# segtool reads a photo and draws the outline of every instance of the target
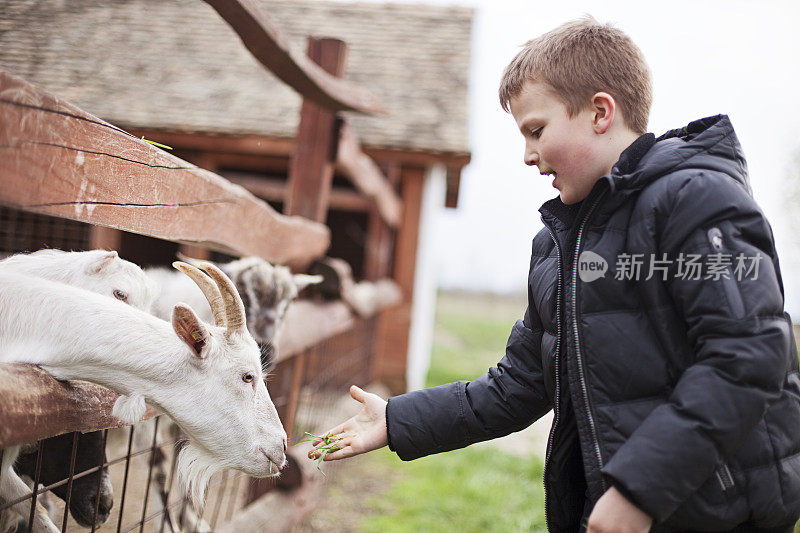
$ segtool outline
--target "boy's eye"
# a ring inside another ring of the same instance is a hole
[[[124,301],[126,301],[128,297],[126,292],[117,289],[113,291],[114,296],[119,300]]]
[[[540,127],[531,131],[531,136],[535,138],[537,138],[540,136],[543,129],[544,128]]]

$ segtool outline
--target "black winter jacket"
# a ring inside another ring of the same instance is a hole
[[[727,116],[702,119],[655,139],[649,133],[628,148],[610,174],[600,179],[580,207],[575,224],[567,223],[556,198],[540,209],[546,228],[534,238],[528,285],[528,310],[512,329],[503,359],[485,375],[471,382],[452,383],[391,398],[386,408],[390,446],[405,461],[519,431],[556,406],[545,465],[546,511],[550,531],[578,530],[584,490],[592,506],[612,483],[655,520],[656,530],[725,530],[743,522],[767,528],[786,524],[800,517],[800,377],[790,319],[783,309],[783,289],[771,229],[750,191],[743,154]],[[562,437],[563,379],[567,384],[580,443]],[[645,154],[636,156],[633,165],[624,165],[624,158],[644,145]],[[630,266],[642,261],[639,277]],[[689,264],[702,264],[699,277]],[[582,458],[583,472],[575,470]]]

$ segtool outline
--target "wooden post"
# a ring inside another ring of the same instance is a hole
[[[189,257],[200,260],[209,260],[211,256],[211,252],[209,249],[197,246],[185,244],[180,244],[178,248],[179,252],[183,255]]]
[[[306,98],[302,105],[300,122],[297,137],[297,146],[290,163],[289,178],[289,188],[285,204],[284,213],[288,215],[299,215],[318,222],[325,222],[338,142],[338,131],[339,125],[335,113],[323,108]],[[346,51],[346,44],[340,40],[308,38],[308,56],[326,71],[336,76],[341,76],[344,71]]]
[[[306,350],[294,357],[292,372],[292,378],[285,418],[282,422],[287,433],[290,445],[294,444],[293,440],[294,426],[299,400],[300,392],[305,376],[304,372],[306,364],[306,358],[310,352],[315,352],[317,348],[313,347]]]
[[[401,197],[404,205],[403,216],[397,234],[394,253],[393,279],[401,287],[403,294],[403,304],[380,313],[377,327],[375,361],[371,368],[373,379],[377,379],[385,383],[393,394],[406,393],[406,381],[405,377],[411,320],[412,304],[422,199],[425,176],[425,169],[418,167],[402,167]]]
[[[120,230],[103,226],[92,226],[90,232],[90,245],[91,249],[95,249],[114,250],[119,251],[121,245],[122,233]]]
[[[368,222],[367,239],[365,250],[364,278],[372,281],[389,277],[391,272],[392,249],[394,232],[382,218],[376,205],[373,205],[370,211]],[[400,179],[400,164],[392,163],[383,169],[388,181],[395,189]]]

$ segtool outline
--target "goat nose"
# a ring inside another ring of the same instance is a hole
[[[284,453],[286,452],[287,448],[287,439],[285,436],[282,441],[283,445],[283,449]]]

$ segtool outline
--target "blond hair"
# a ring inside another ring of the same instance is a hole
[[[589,15],[581,19],[569,22],[526,43],[523,48],[505,69],[500,85],[499,96],[502,108],[508,113],[511,99],[519,95],[526,81],[545,82],[565,105],[570,118],[589,106],[593,95],[601,91],[609,93],[616,101],[625,123],[634,132],[641,134],[646,133],[649,113],[652,100],[652,89],[649,69],[640,50],[626,34],[608,24],[601,24]]]

